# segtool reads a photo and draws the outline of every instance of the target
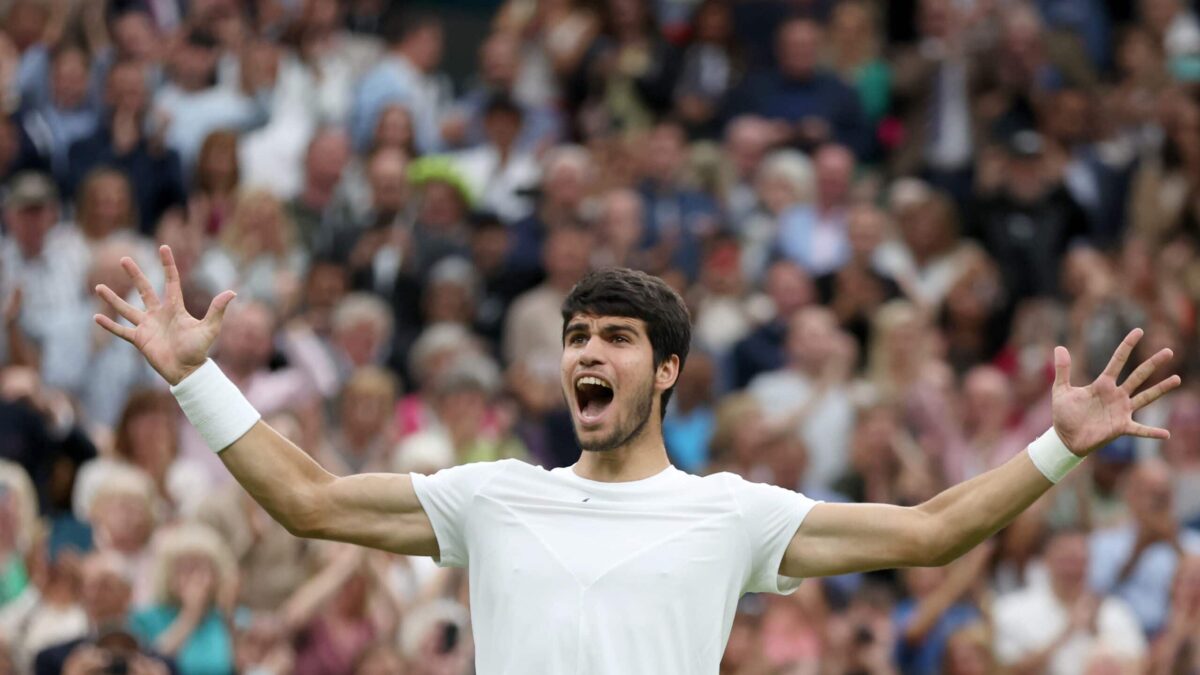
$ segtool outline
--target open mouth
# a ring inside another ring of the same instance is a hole
[[[584,423],[596,423],[603,415],[613,400],[614,392],[611,384],[604,379],[594,376],[584,376],[576,379],[576,400],[581,418]]]

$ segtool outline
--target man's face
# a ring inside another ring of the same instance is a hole
[[[644,321],[634,318],[578,314],[570,319],[565,333],[562,360],[562,387],[571,413],[577,439],[582,449],[589,451],[606,451],[621,447],[644,432],[656,411],[654,403],[660,392],[675,382],[675,372],[669,362],[656,369],[653,362],[653,353]]]
[[[16,241],[23,254],[29,257],[40,255],[43,249],[46,235],[53,225],[57,217],[57,209],[52,203],[43,203],[5,209],[4,219],[9,229],[10,234]]]
[[[82,105],[87,94],[88,74],[87,61],[81,51],[72,49],[63,53],[55,60],[52,72],[52,85],[55,102],[60,107],[69,109],[78,107]]]
[[[1061,585],[1073,585],[1079,583],[1086,578],[1088,566],[1088,543],[1085,534],[1072,532],[1056,535],[1047,545],[1045,556],[1045,561],[1053,583]]]
[[[140,113],[146,109],[148,100],[147,89],[144,76],[140,67],[133,65],[123,65],[113,69],[109,78],[106,96],[108,105],[114,109],[136,113]]]
[[[127,610],[131,591],[130,585],[122,576],[119,569],[114,565],[118,562],[104,554],[99,554],[84,560],[82,568],[81,600],[86,611],[94,619],[105,620],[123,616]]]
[[[819,308],[809,308],[798,312],[790,322],[787,340],[787,349],[790,360],[807,372],[813,372],[820,369],[830,354],[837,335],[837,324],[831,313]]]
[[[821,30],[816,23],[809,21],[792,21],[780,31],[777,41],[777,56],[780,69],[785,76],[796,79],[807,79],[814,74],[818,66],[821,48]]]

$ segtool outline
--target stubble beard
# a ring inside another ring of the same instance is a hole
[[[589,444],[585,444],[581,438],[577,427],[576,431],[576,439],[583,451],[596,452],[602,452],[611,451],[626,445],[632,440],[638,437],[645,429],[653,412],[653,380],[650,384],[633,402],[633,419],[636,423],[624,427],[618,426],[611,431],[607,436]]]

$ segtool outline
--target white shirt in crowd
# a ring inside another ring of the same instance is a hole
[[[752,483],[728,472],[700,478],[670,467],[651,477],[632,482],[608,483],[583,479],[570,468],[547,470],[514,460],[453,466],[429,476],[412,474],[414,490],[432,524],[440,550],[440,566],[469,568],[470,599],[478,675],[542,673],[696,675],[717,673],[740,597],[746,592],[792,593],[801,580],[778,575],[778,569],[789,541],[816,501],[776,486]]]
[[[1002,596],[995,603],[995,654],[1001,665],[1011,665],[1047,647],[1059,637],[1070,621],[1070,608],[1063,605],[1054,594],[1049,583],[1033,583],[1023,590]],[[1145,654],[1147,647],[1141,628],[1130,607],[1119,598],[1108,596],[1102,600],[1095,619],[1096,632],[1077,631],[1051,656],[1046,671],[1047,675],[1082,675],[1092,654],[1102,648],[1107,653],[1130,659],[1139,659]]]

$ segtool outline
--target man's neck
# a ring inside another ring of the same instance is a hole
[[[575,474],[586,479],[603,482],[629,482],[649,478],[658,474],[670,466],[659,424],[651,422],[636,439],[616,449],[604,451],[583,451],[579,460],[572,468]]]

